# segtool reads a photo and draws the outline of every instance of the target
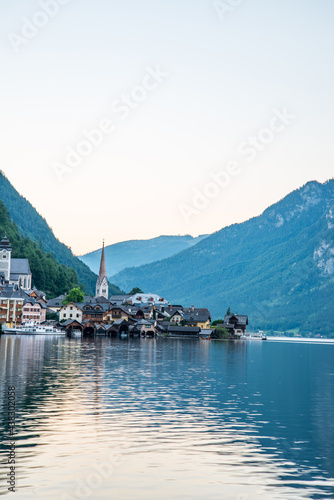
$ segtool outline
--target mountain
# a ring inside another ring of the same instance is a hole
[[[4,204],[0,200],[0,241],[6,234],[9,239],[13,249],[12,254],[12,258],[28,258],[33,278],[33,286],[45,292],[49,298],[55,297],[60,295],[74,287],[79,285],[77,274],[74,269],[70,269],[56,261],[52,254],[47,254],[33,241],[29,238],[20,236],[17,226],[11,220],[8,212]]]
[[[27,200],[18,193],[5,176],[0,170],[0,197],[7,209],[11,218],[15,223],[18,228],[20,234],[33,240],[46,252],[50,252],[59,263],[75,270],[78,276],[79,282],[83,284],[87,294],[95,294],[95,288],[97,277],[81,260],[74,256],[70,248],[69,248],[58,240],[53,233],[52,229],[48,225],[46,221]],[[122,291],[117,287],[111,285],[110,290],[111,294],[118,294]]]
[[[107,271],[110,276],[119,272],[128,267],[136,267],[141,265],[150,263],[167,258],[185,249],[189,248],[208,236],[204,235],[195,238],[189,235],[184,236],[161,236],[147,240],[135,240],[127,241],[111,245],[105,248]],[[79,257],[92,271],[98,273],[101,255],[101,249],[95,251]]]
[[[186,305],[193,304],[210,309],[213,318],[222,317],[229,305],[234,313],[248,314],[252,328],[283,331],[292,330],[296,333],[334,335],[334,179],[322,184],[313,180],[267,209],[259,216],[242,223],[223,228],[192,247],[164,260],[136,268],[128,268],[112,277],[113,282],[127,291],[136,285],[146,292],[156,292],[174,302]]]

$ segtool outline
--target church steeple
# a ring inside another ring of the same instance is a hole
[[[96,289],[96,295],[97,297],[102,296],[108,299],[108,280],[106,270],[105,258],[105,254],[104,241],[103,242],[101,258],[99,274],[99,276],[97,280]]]
[[[105,258],[105,254],[104,241],[103,239],[103,244],[101,258],[99,274],[99,277],[100,279],[106,276],[106,271]]]

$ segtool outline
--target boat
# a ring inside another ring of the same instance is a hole
[[[4,333],[22,335],[26,334],[39,335],[65,335],[66,331],[58,328],[54,326],[46,325],[38,325],[32,322],[27,322],[18,327],[10,328],[3,327]]]
[[[261,331],[260,330],[257,332],[246,332],[239,338],[242,340],[267,340],[267,338],[265,334]]]
[[[73,329],[70,333],[70,337],[73,338],[77,338],[82,337],[82,331],[79,329]]]

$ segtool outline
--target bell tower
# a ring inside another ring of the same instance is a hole
[[[96,297],[100,297],[100,296],[104,297],[108,300],[108,280],[106,272],[105,255],[104,240],[103,242],[100,267],[99,274],[96,285]]]
[[[6,235],[1,241],[0,244],[0,275],[4,276],[5,281],[9,281],[10,279],[11,263],[11,257],[12,249],[9,241]]]

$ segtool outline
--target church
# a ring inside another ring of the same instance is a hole
[[[24,290],[31,290],[32,282],[32,275],[28,259],[21,259],[11,258],[12,248],[6,235],[0,242],[0,281],[7,284],[16,286]]]
[[[105,255],[104,240],[103,242],[101,258],[99,273],[99,274],[96,285],[96,297],[103,297],[107,299],[108,299],[108,293],[109,295],[108,286],[108,280],[106,272]]]

